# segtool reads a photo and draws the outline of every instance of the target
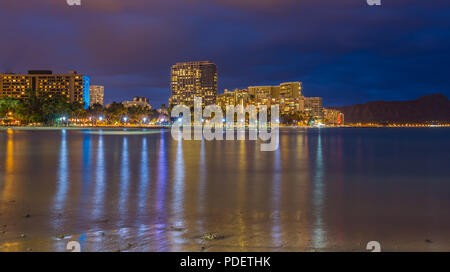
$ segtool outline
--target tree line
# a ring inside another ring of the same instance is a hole
[[[35,124],[52,125],[59,125],[64,117],[65,120],[74,119],[86,119],[90,118],[97,121],[100,120],[106,124],[113,124],[123,122],[126,116],[126,123],[140,123],[144,120],[150,121],[158,117],[158,113],[154,110],[145,107],[135,106],[126,108],[122,103],[113,102],[109,107],[104,107],[99,104],[95,104],[85,110],[83,104],[78,102],[69,102],[66,96],[51,94],[37,95],[33,92],[27,91],[27,97],[23,99],[19,99],[12,97],[5,96],[0,99],[0,119],[5,123],[19,121],[21,125]]]

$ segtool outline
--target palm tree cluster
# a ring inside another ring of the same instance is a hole
[[[0,117],[3,121],[5,123],[12,120],[19,120],[22,124],[41,123],[50,125],[54,125],[60,116],[81,116],[84,110],[82,104],[75,102],[68,102],[66,97],[58,95],[42,95],[38,96],[30,92],[26,99],[19,99],[11,97],[4,97],[0,99]]]
[[[99,104],[95,104],[90,107],[86,112],[86,116],[98,119],[102,117],[106,123],[113,124],[123,122],[126,117],[126,123],[135,124],[139,124],[158,119],[159,115],[157,111],[146,107],[139,106],[125,107],[122,103],[114,102],[106,107]]]
[[[105,124],[113,124],[122,122],[125,116],[128,124],[139,124],[146,120],[150,121],[157,118],[158,114],[156,111],[148,108],[137,106],[127,108],[121,103],[114,102],[108,107],[104,107],[99,104],[95,104],[85,110],[80,102],[69,102],[65,96],[55,95],[37,95],[32,92],[27,92],[27,97],[23,99],[19,99],[11,97],[4,97],[0,98],[0,120],[5,124],[12,123],[17,120],[23,125],[34,124],[53,125],[57,125],[61,124],[61,120],[80,119],[90,119],[100,121]]]

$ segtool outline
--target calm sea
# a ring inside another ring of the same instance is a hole
[[[379,241],[383,250],[450,250],[450,128],[336,128],[314,129],[281,129],[279,150],[272,152],[260,152],[260,141],[173,141],[169,130],[16,130],[0,129],[0,251],[64,251],[68,241],[79,241],[83,251],[184,251],[365,251],[368,241]]]

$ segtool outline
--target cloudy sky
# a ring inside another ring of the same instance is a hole
[[[130,99],[134,96],[147,96],[155,108],[168,100],[170,65],[180,61],[211,60],[219,66],[219,91],[256,85],[278,84],[287,81],[303,81],[305,96],[323,96],[325,106],[349,105],[374,100],[396,100],[413,99],[425,94],[442,93],[450,97],[450,0],[382,0],[382,6],[368,6],[365,0],[83,0],[80,7],[68,6],[65,0],[0,0],[0,72],[23,73],[30,69],[51,69],[57,72],[77,71],[91,76],[91,83],[105,85],[106,103]]]

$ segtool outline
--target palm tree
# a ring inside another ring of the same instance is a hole
[[[127,110],[122,103],[113,102],[113,103],[109,105],[109,106],[106,110],[107,114],[107,118],[112,121],[119,121],[121,120],[123,116],[127,114]]]
[[[9,123],[12,119],[16,119],[18,111],[19,112],[20,111],[21,101],[17,99],[10,97],[5,97],[1,99],[0,100],[0,121],[1,119],[5,120],[5,122]]]

